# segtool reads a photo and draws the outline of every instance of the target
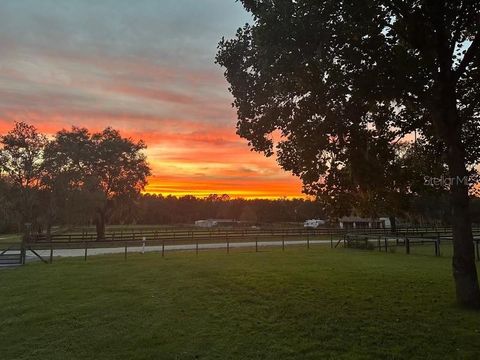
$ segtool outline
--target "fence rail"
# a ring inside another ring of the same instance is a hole
[[[161,252],[163,257],[167,251],[194,251],[198,254],[203,249],[223,249],[228,253],[233,248],[249,248],[257,251],[261,248],[279,246],[283,250],[290,245],[305,246],[308,250],[312,245],[321,244],[335,248],[341,245],[351,248],[362,248],[387,252],[400,247],[404,248],[406,254],[410,254],[412,248],[421,245],[434,245],[434,255],[440,256],[442,243],[452,244],[451,228],[426,227],[422,228],[416,228],[399,228],[394,234],[388,229],[307,229],[301,228],[257,229],[219,229],[176,231],[151,231],[129,232],[121,231],[108,234],[104,239],[98,240],[90,233],[56,234],[49,238],[41,236],[32,236],[21,244],[18,243],[9,248],[3,243],[4,249],[0,249],[1,254],[7,254],[15,249],[21,251],[24,263],[27,252],[45,262],[52,262],[55,256],[83,256],[86,260],[89,254],[123,253],[126,259],[129,252],[139,252],[154,251]],[[480,228],[474,228],[476,259],[480,260],[479,246],[480,238]]]
[[[349,229],[327,228],[316,229],[296,228],[287,228],[255,229],[246,228],[242,229],[211,229],[205,230],[201,229],[185,230],[167,230],[161,231],[157,230],[135,231],[118,231],[106,233],[104,238],[98,239],[96,233],[88,232],[84,232],[65,234],[32,234],[30,238],[29,242],[75,242],[79,241],[83,242],[104,241],[131,241],[147,239],[147,240],[178,239],[193,239],[198,238],[202,239],[206,238],[210,239],[228,237],[237,239],[255,236],[262,237],[275,236],[317,236],[344,235],[348,233],[353,233],[375,235],[384,235],[391,234],[390,229]],[[395,234],[402,235],[410,235],[427,236],[433,234],[438,234],[438,236],[450,236],[451,229],[446,227],[407,227],[403,228],[397,228]],[[475,228],[473,233],[480,234],[480,228]]]

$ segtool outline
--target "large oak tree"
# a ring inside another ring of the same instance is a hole
[[[89,180],[92,176],[92,165],[95,160],[95,153],[91,139],[91,135],[88,130],[84,128],[72,127],[72,129],[58,131],[55,136],[47,145],[45,149],[43,163],[42,189],[45,198],[44,205],[44,217],[46,225],[47,237],[49,237],[53,223],[58,222],[70,224],[86,223],[94,210],[93,206],[95,197],[86,188],[86,184],[90,184]]]
[[[87,129],[73,127],[72,129],[59,131],[48,145],[45,152],[43,184],[49,189],[52,209],[61,210],[65,214],[80,206],[76,213],[93,213],[93,217],[96,227],[98,240],[105,239],[105,226],[109,215],[123,204],[134,201],[146,185],[150,169],[143,151],[146,147],[143,141],[135,141],[129,138],[122,137],[118,131],[109,127],[100,132],[91,134]]]
[[[253,148],[270,156],[276,153],[281,165],[301,178],[308,193],[339,198],[356,193],[363,193],[388,184],[388,167],[381,164],[391,164],[395,156],[393,145],[400,139],[415,131],[422,142],[442,151],[436,160],[447,165],[450,176],[455,179],[450,188],[454,244],[453,271],[458,301],[465,306],[480,307],[480,298],[469,210],[469,184],[466,180],[479,160],[480,52],[480,1],[474,0],[242,0],[243,5],[253,15],[253,24],[238,29],[235,39],[220,41],[217,62],[224,67],[238,116],[238,134],[247,139]],[[392,186],[391,191],[401,191]]]
[[[100,197],[100,201],[96,208],[97,215],[96,219],[97,239],[103,239],[105,235],[105,228],[106,216],[113,210],[115,203],[117,203],[134,200],[144,188],[147,183],[147,179],[151,172],[143,151],[146,147],[145,143],[141,141],[136,142],[129,138],[122,137],[119,132],[111,128],[106,128],[101,132],[93,134],[91,138],[94,152],[94,160],[92,166],[93,189],[99,192]]]

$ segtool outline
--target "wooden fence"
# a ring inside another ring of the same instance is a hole
[[[344,235],[348,233],[354,233],[376,235],[384,235],[391,234],[390,229],[349,229],[327,228],[314,229],[298,228],[281,228],[259,229],[243,228],[223,229],[219,228],[217,229],[209,229],[161,230],[129,231],[117,231],[106,233],[104,238],[98,239],[96,233],[84,231],[71,233],[53,234],[49,236],[45,234],[31,234],[28,242],[32,243],[43,242],[67,242],[122,241],[151,240],[164,240],[208,239],[230,238],[233,239],[257,237],[304,236],[320,236],[327,237],[331,235]],[[415,235],[423,237],[433,234],[449,234],[452,230],[447,227],[406,227],[397,229],[395,234],[404,235]],[[480,228],[476,228],[475,232],[480,234]]]
[[[441,256],[441,243],[451,242],[451,228],[425,227],[399,228],[394,234],[388,229],[308,229],[300,228],[244,229],[203,229],[168,231],[160,231],[156,230],[132,232],[128,231],[113,232],[106,234],[105,239],[97,240],[94,234],[86,232],[65,234],[56,234],[48,238],[43,235],[34,235],[26,239],[19,250],[24,264],[27,251],[45,262],[52,262],[55,254],[64,251],[75,250],[75,256],[79,256],[79,250],[86,261],[89,254],[96,253],[122,252],[126,259],[129,252],[159,251],[164,257],[166,252],[183,250],[194,251],[198,254],[201,249],[223,249],[228,253],[233,248],[248,248],[258,250],[263,247],[280,246],[284,251],[287,246],[305,246],[308,250],[312,245],[321,244],[334,248],[340,246],[356,248],[375,249],[387,252],[393,248],[403,247],[408,255],[412,246],[432,244],[434,248],[434,255]],[[474,233],[477,259],[480,259],[479,249],[480,233],[480,228],[475,228]]]
[[[344,239],[344,246],[349,248],[370,249],[376,249],[387,252],[392,249],[403,247],[408,256],[411,252],[412,247],[428,245],[433,245],[433,254],[436,256],[441,256],[442,252],[441,253],[442,244],[452,247],[453,245],[453,236],[437,232],[438,233],[421,233],[419,237],[417,234],[394,234],[382,236],[378,235],[377,237],[366,234],[347,234]],[[473,238],[476,260],[480,261],[480,231],[474,231],[474,238]]]

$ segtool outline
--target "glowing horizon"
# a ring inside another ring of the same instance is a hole
[[[47,0],[40,5],[34,0],[0,2],[0,69],[0,134],[13,128],[14,121],[24,121],[34,125],[42,132],[50,134],[73,125],[96,131],[111,125],[125,136],[144,140],[148,147],[146,153],[153,170],[146,192],[177,196],[190,195],[202,197],[214,193],[247,198],[284,198],[303,197],[299,180],[279,168],[274,159],[250,151],[246,142],[235,134],[236,113],[231,106],[232,99],[220,68],[214,64],[217,43],[222,36],[232,36],[237,28],[250,20],[241,5],[235,1],[215,0],[154,1],[144,0],[134,4],[125,0],[105,0],[96,4],[73,0],[63,3]]]

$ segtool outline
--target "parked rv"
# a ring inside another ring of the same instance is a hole
[[[325,220],[315,219],[309,219],[311,220],[306,220],[304,223],[304,227],[307,228],[317,228],[322,225],[325,225]]]

